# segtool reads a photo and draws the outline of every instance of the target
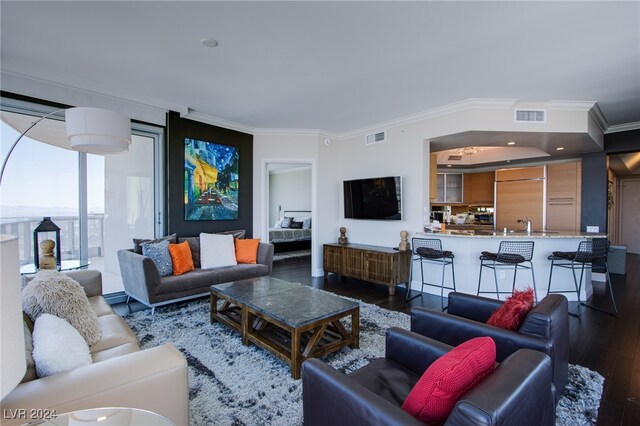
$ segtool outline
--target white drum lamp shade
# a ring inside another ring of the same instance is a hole
[[[1,390],[0,399],[2,399],[18,385],[24,376],[26,369],[24,334],[20,280],[18,239],[14,236],[0,235],[0,330]]]
[[[65,116],[67,137],[71,144],[71,148],[78,151],[101,155],[128,151],[131,140],[131,134],[130,119],[124,115],[117,112],[98,108],[86,107],[77,107],[65,110]]]

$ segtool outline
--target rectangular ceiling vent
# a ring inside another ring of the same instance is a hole
[[[378,143],[385,142],[386,140],[386,133],[385,131],[381,131],[373,134],[366,135],[365,138],[365,145],[370,145]]]
[[[449,155],[448,157],[448,161],[460,161],[462,157],[461,155]]]
[[[542,109],[515,109],[515,122],[541,123],[546,123],[546,110]]]

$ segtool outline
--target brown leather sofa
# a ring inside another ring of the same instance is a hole
[[[19,409],[28,416],[42,409],[54,410],[58,414],[84,409],[106,407],[127,407],[143,409],[163,415],[178,425],[189,425],[189,395],[187,364],[183,355],[175,346],[168,344],[142,351],[136,337],[121,317],[116,315],[102,296],[102,281],[100,271],[82,270],[66,273],[82,285],[97,316],[102,337],[100,341],[90,347],[93,364],[41,378],[36,377],[35,368],[32,363],[21,383],[0,402],[4,413],[20,413]],[[25,338],[27,359],[31,356],[33,323],[25,314]],[[28,423],[31,418],[11,419],[4,415],[1,423],[6,426]]]
[[[424,372],[434,361],[450,350],[451,346],[400,328],[389,328],[386,334],[385,357],[374,360],[365,366],[349,374],[343,374],[318,359],[309,359],[302,364],[304,426],[393,425],[424,425],[424,423],[401,408],[405,399]],[[548,356],[538,351],[522,349],[504,359],[496,369],[459,399],[443,425],[505,425],[532,426],[553,425],[555,421],[555,405],[551,387],[551,363]]]
[[[497,361],[500,362],[519,349],[533,349],[547,354],[551,360],[554,390],[556,402],[560,397],[568,380],[569,343],[568,303],[565,296],[557,294],[549,294],[531,309],[517,331],[507,330],[486,324],[492,313],[504,303],[503,301],[463,293],[451,292],[448,296],[448,306],[447,313],[420,307],[411,308],[411,331],[453,346],[478,336],[489,336],[495,341],[497,350]]]
[[[199,260],[194,257],[195,270],[181,275],[161,277],[155,264],[149,257],[136,253],[132,250],[126,249],[119,250],[117,254],[121,273],[126,294],[154,310],[158,306],[204,296],[210,294],[210,285],[269,275],[272,270],[274,245],[266,243],[259,243],[256,264],[243,264],[201,270]],[[197,240],[197,236],[191,238]]]

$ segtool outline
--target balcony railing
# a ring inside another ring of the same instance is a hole
[[[7,234],[16,236],[19,240],[20,260],[21,265],[34,262],[33,237],[33,231],[43,217],[18,217],[16,218],[0,218],[0,234]],[[80,247],[79,216],[52,216],[51,220],[60,227],[61,251],[61,260],[80,259]],[[88,236],[89,236],[87,257],[90,258],[103,256],[104,249],[104,214],[88,214]]]

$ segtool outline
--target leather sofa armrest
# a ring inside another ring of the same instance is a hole
[[[555,421],[555,402],[551,384],[551,362],[548,356],[533,350],[524,349],[518,351],[504,360],[494,372],[464,395],[456,404],[444,425],[477,424],[515,424],[523,426],[553,425]]]
[[[385,357],[393,361],[416,374],[421,376],[428,367],[437,359],[452,349],[452,347],[446,344],[412,332],[407,330],[395,327],[390,327],[386,333],[386,338]]]
[[[451,292],[448,296],[448,305],[447,312],[450,314],[466,318],[485,323],[496,309],[502,306],[503,302],[498,300],[464,293]]]
[[[316,359],[309,359],[302,364],[303,403],[304,421],[304,426],[349,425],[370,425],[375,426],[400,425],[424,425],[420,421],[398,407],[351,379],[346,375]]]
[[[2,400],[2,410],[12,410],[25,409],[27,414],[36,409],[54,410],[58,414],[98,407],[117,407],[122,406],[147,410],[163,415],[178,425],[189,425],[189,395],[187,363],[181,352],[170,343],[161,346],[124,355],[62,373],[20,384]],[[15,419],[15,421],[3,418],[2,424],[7,426],[26,423],[32,419]]]
[[[494,339],[497,349],[497,360],[500,362],[520,348],[525,348],[537,350],[552,356],[553,347],[551,342],[543,339],[496,327],[472,320],[436,311],[420,308],[411,308],[411,331],[452,346],[456,346],[466,341],[479,336],[488,336]]]
[[[257,255],[257,260],[256,258],[258,264],[262,264],[268,266],[269,270],[269,276],[272,272],[273,258],[274,252],[274,248],[273,244],[267,243],[259,243]]]
[[[134,253],[132,250],[122,249],[117,252],[120,269],[125,290],[127,294],[132,296],[138,300],[150,304],[155,302],[154,298],[156,290],[160,283],[160,274],[154,262],[149,257]]]
[[[73,279],[79,283],[84,289],[88,297],[98,296],[102,295],[102,276],[100,271],[87,269],[85,270],[78,270],[65,272],[65,274]]]

